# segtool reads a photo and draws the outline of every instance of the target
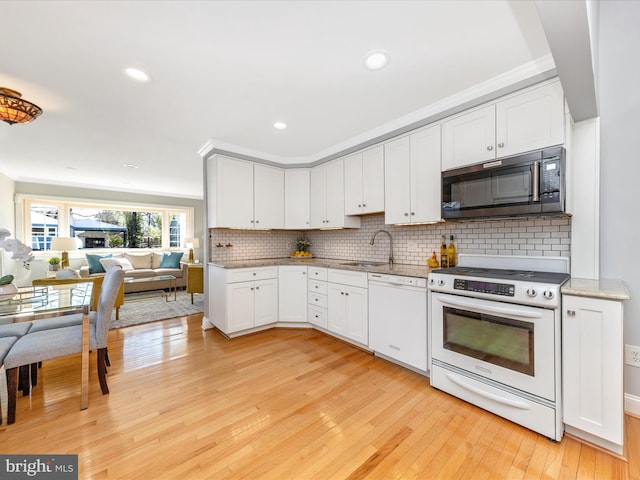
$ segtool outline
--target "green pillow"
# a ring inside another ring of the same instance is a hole
[[[165,252],[162,257],[161,263],[160,264],[160,268],[180,268],[180,261],[184,253],[182,252]]]
[[[86,254],[86,257],[89,268],[89,274],[101,273],[105,273],[105,270],[103,266],[100,262],[101,259],[106,258],[112,258],[112,254],[103,255],[91,254]]]

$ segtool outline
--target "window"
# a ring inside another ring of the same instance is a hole
[[[192,236],[193,228],[193,209],[186,208],[105,204],[91,204],[66,200],[54,201],[50,199],[44,200],[24,197],[22,202],[24,238],[32,237],[32,247],[35,251],[49,250],[51,245],[51,238],[58,236],[66,236],[79,238],[84,249],[136,248],[153,249],[170,248],[183,248],[184,238]]]

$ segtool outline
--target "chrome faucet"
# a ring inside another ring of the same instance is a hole
[[[374,245],[375,238],[377,234],[382,232],[387,234],[389,237],[390,244],[389,257],[389,267],[392,268],[393,266],[393,242],[391,234],[386,230],[383,229],[376,231],[372,236],[370,241],[370,245]]]

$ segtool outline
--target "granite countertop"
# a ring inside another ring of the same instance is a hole
[[[390,268],[388,263],[380,264],[373,261],[371,266],[347,265],[353,263],[360,263],[365,264],[369,262],[365,261],[319,258],[311,258],[303,259],[297,258],[283,257],[281,258],[242,260],[227,262],[209,262],[210,265],[231,269],[272,266],[301,265],[360,271],[368,273],[375,273],[427,278],[431,269],[426,266],[397,264]]]
[[[593,279],[571,278],[561,288],[561,293],[571,295],[609,300],[619,300],[621,301],[630,299],[630,296],[622,280],[614,279]]]

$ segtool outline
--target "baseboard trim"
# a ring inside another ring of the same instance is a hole
[[[640,397],[629,394],[624,394],[624,407],[625,413],[636,416],[636,417],[640,417]]]

